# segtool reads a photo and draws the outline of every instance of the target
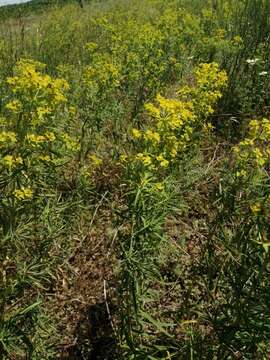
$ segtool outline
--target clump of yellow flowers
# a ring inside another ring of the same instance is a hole
[[[31,199],[33,195],[33,191],[29,188],[22,187],[22,188],[14,190],[14,192],[13,193],[16,199],[21,200]]]
[[[31,60],[20,60],[15,67],[15,76],[7,78],[7,83],[9,86],[13,95],[11,100],[6,105],[6,109],[9,110],[11,114],[16,115],[20,114],[21,124],[16,123],[22,128],[26,125],[34,127],[38,126],[45,122],[50,117],[52,117],[59,106],[67,101],[65,93],[69,88],[68,83],[63,79],[54,79],[50,76],[43,73],[45,65],[41,63]]]
[[[83,81],[86,88],[92,88],[98,90],[102,89],[107,92],[109,89],[113,89],[119,86],[121,76],[120,71],[119,64],[113,62],[110,57],[105,54],[103,55],[99,54],[95,54],[91,65],[86,66]]]
[[[242,193],[243,198],[245,193],[245,200],[248,205],[249,203],[249,209],[252,215],[256,216],[269,214],[270,208],[270,197],[268,191],[268,186],[263,185],[268,181],[268,166],[270,162],[270,120],[266,118],[261,119],[254,119],[249,122],[247,129],[247,135],[238,145],[233,148],[233,150],[235,157],[235,168],[234,175],[237,183],[246,183]]]
[[[226,85],[227,77],[225,71],[220,71],[216,63],[203,64],[196,68],[194,74],[195,81],[194,85],[182,87],[178,92],[178,98],[166,98],[160,95],[157,95],[155,104],[151,103],[146,104],[145,108],[150,119],[150,124],[142,129],[133,128],[131,132],[131,136],[140,150],[130,160],[152,171],[162,168],[166,168],[172,163],[176,161],[177,156],[186,149],[188,145],[194,141],[194,133],[207,127],[207,116],[213,113],[215,104],[222,95],[221,90]]]
[[[189,99],[192,103],[195,115],[199,121],[205,121],[207,117],[214,112],[214,108],[217,102],[222,96],[222,89],[226,86],[228,78],[225,71],[220,71],[217,63],[205,63],[197,67],[194,72],[195,82],[195,86],[184,86],[179,90],[178,95],[182,99],[188,101]]]
[[[13,198],[19,201],[31,199],[35,191],[46,176],[54,171],[55,166],[64,162],[65,155],[79,150],[77,141],[71,137],[65,132],[57,133],[55,121],[61,118],[66,112],[67,93],[69,86],[65,79],[54,78],[45,73],[45,65],[32,60],[20,60],[15,67],[14,76],[7,79],[9,94],[5,107],[5,118],[1,119],[0,130],[0,147],[1,151],[0,162],[1,182],[5,185],[4,192],[6,201]]]
[[[261,172],[264,170],[264,166],[270,161],[270,120],[265,118],[261,120],[254,119],[250,121],[248,127],[248,133],[245,139],[236,146],[233,149],[236,156],[238,170],[236,175],[239,177],[243,177],[248,174],[250,170],[255,170]]]

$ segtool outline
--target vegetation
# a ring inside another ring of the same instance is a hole
[[[81,6],[83,6],[84,2],[88,2],[91,0],[30,0],[23,3],[7,5],[0,7],[0,16],[1,20],[6,20],[10,18],[26,18],[24,17],[34,14],[41,13],[46,11],[52,7],[59,7],[65,5],[69,3],[74,4],[78,3]]]
[[[269,223],[270,205],[269,174],[270,152],[270,109],[269,64],[270,4],[268,0],[210,0],[106,0],[93,2],[67,2],[55,4],[35,1],[19,6],[3,8],[0,30],[0,87],[1,91],[0,118],[0,360],[17,359],[269,359],[270,316],[269,263],[270,232]]]

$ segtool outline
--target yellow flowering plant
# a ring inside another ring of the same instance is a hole
[[[270,120],[266,118],[249,120],[246,137],[233,148],[235,165],[232,182],[235,188],[241,187],[241,202],[244,209],[248,203],[250,215],[257,216],[270,214],[269,192],[267,186],[269,174],[270,154]]]
[[[125,330],[128,337],[133,337],[134,341],[139,341],[137,337],[138,318],[141,324],[149,325],[143,316],[147,312],[143,300],[143,291],[147,294],[147,282],[152,276],[146,271],[156,269],[151,256],[157,257],[159,253],[165,219],[170,210],[170,198],[173,194],[169,190],[169,179],[167,168],[175,165],[189,146],[190,144],[195,145],[197,141],[196,134],[203,129],[203,125],[207,124],[207,116],[213,112],[215,104],[221,96],[221,90],[226,83],[227,78],[225,72],[219,71],[217,64],[203,64],[195,70],[195,84],[180,90],[177,98],[166,98],[158,94],[155,103],[149,103],[145,105],[147,116],[147,121],[145,125],[139,128],[133,127],[129,134],[134,146],[130,155],[122,154],[120,160],[126,172],[126,180],[129,184],[130,188],[126,196],[127,207],[119,217],[122,225],[124,219],[128,219],[127,232],[119,234],[123,245],[120,252],[122,257],[129,261],[122,261],[121,269],[122,279],[120,289],[120,293],[126,300],[127,307],[123,309],[123,322],[122,326]],[[136,292],[131,291],[130,284],[135,284]],[[134,312],[137,316],[134,322]]]
[[[213,113],[215,105],[222,95],[221,91],[227,83],[227,76],[224,71],[220,71],[216,63],[211,64],[203,64],[194,70],[195,84],[192,86],[184,86],[177,92],[178,98],[166,98],[160,95],[156,96],[156,104],[150,103],[146,104],[145,108],[149,117],[149,123],[141,129],[135,128],[131,130],[131,137],[138,148],[139,152],[130,158],[130,163],[142,166],[146,171],[156,172],[160,169],[166,169],[169,165],[174,163],[181,154],[190,144],[194,145],[197,140],[195,139],[197,132],[212,128],[207,124],[207,117]]]
[[[239,175],[241,171],[246,171],[246,173],[250,173],[250,171],[254,171],[259,172],[263,175],[266,165],[269,164],[270,158],[270,121],[266,118],[259,120],[255,119],[250,121],[248,127],[248,133],[244,140],[240,141],[238,145],[234,147],[234,151],[239,169]]]
[[[25,127],[36,128],[40,128],[49,118],[52,119],[58,108],[67,101],[65,93],[69,88],[68,83],[62,79],[54,79],[50,76],[43,73],[45,65],[35,61],[23,59],[16,64],[14,76],[7,79],[7,83],[11,91],[10,100],[6,104],[6,108],[9,112],[9,116],[16,122],[16,128],[17,132],[24,132]]]
[[[9,88],[9,97],[5,106],[5,118],[1,120],[0,133],[0,147],[1,151],[0,160],[1,183],[3,187],[3,194],[2,201],[7,207],[14,202],[27,201],[34,196],[36,188],[42,189],[42,184],[52,178],[52,174],[56,172],[56,166],[66,163],[67,159],[79,151],[78,142],[61,129],[61,120],[55,127],[55,121],[65,114],[67,119],[69,112],[65,105],[67,101],[66,93],[70,87],[65,80],[54,78],[44,73],[45,65],[31,60],[22,60],[17,63],[14,72],[14,76],[7,79],[7,84]]]
[[[194,74],[195,86],[184,86],[179,90],[178,95],[183,99],[187,100],[191,100],[194,107],[194,110],[197,116],[200,120],[204,120],[210,115],[214,112],[214,108],[218,101],[222,96],[222,89],[226,88],[227,83],[228,79],[227,75],[225,71],[219,69],[219,65],[214,62],[212,63],[204,63],[199,66],[195,69]]]

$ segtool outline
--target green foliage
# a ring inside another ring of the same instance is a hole
[[[60,356],[59,316],[50,307],[50,298],[58,299],[57,288],[66,287],[63,271],[78,273],[69,262],[83,252],[85,239],[101,237],[113,258],[114,294],[108,301],[105,285],[103,295],[119,359],[269,359],[269,351],[269,226],[270,197],[269,188],[269,97],[269,0],[214,1],[194,0],[156,0],[112,1],[85,2],[82,9],[76,1],[54,3],[35,1],[19,6],[3,8],[0,29],[0,86],[1,90],[0,119],[0,359],[54,359]],[[94,357],[87,338],[83,351]],[[76,297],[87,308],[89,299],[82,301]],[[99,212],[102,220],[94,224]]]

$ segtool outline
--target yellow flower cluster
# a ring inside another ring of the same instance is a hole
[[[250,205],[250,209],[253,215],[256,215],[260,213],[262,209],[262,207],[260,203],[259,202],[255,202],[257,203],[254,203]]]
[[[146,153],[138,153],[135,157],[135,159],[141,162],[146,166],[150,165],[152,164],[152,160],[151,155],[150,155]]]
[[[80,150],[80,145],[78,141],[66,133],[63,133],[61,136],[61,138],[66,148],[71,151],[76,151]]]
[[[237,35],[233,37],[232,40],[231,39],[233,45],[238,46],[239,46],[243,44],[243,39],[238,35]]]
[[[19,165],[23,164],[23,160],[21,156],[16,157],[11,155],[5,155],[0,161],[0,162],[3,166],[9,170],[13,170],[11,169]]]
[[[85,86],[89,86],[91,87],[96,86],[99,88],[106,88],[107,91],[108,88],[115,87],[119,86],[120,82],[120,70],[118,65],[112,62],[112,60],[104,56],[97,54],[94,59],[92,64],[85,68],[84,81]]]
[[[200,90],[204,89],[210,91],[211,93],[215,91],[218,95],[215,96],[221,97],[220,90],[226,83],[228,79],[227,75],[225,71],[220,71],[219,66],[217,63],[213,62],[214,63],[205,63],[200,65],[195,71],[195,77],[196,83],[198,87]]]
[[[267,253],[270,245],[266,230],[268,225],[270,213],[269,176],[270,154],[270,119],[263,118],[250,120],[246,130],[247,132],[245,138],[237,145],[233,147],[233,151],[235,159],[233,177],[232,185],[238,190],[237,195],[238,200],[244,209],[243,213],[249,214],[250,218],[246,220],[247,223],[251,222],[255,222],[258,227],[259,235],[254,237],[257,244],[261,245]]]
[[[153,144],[157,143],[156,144],[160,143],[160,139],[161,139],[160,135],[157,131],[153,131],[149,129],[147,129],[144,134],[145,141],[146,140],[147,140],[153,143]]]
[[[225,71],[220,71],[217,63],[206,63],[200,65],[195,71],[195,86],[191,87],[187,85],[179,90],[179,96],[183,99],[192,99],[195,114],[200,117],[204,120],[206,117],[214,112],[214,107],[217,102],[222,96],[221,90],[226,86],[228,78]]]
[[[151,169],[166,168],[176,157],[178,153],[182,152],[193,139],[193,133],[201,128],[211,128],[205,124],[206,117],[214,111],[213,107],[217,101],[221,96],[221,90],[227,82],[227,74],[223,71],[219,71],[218,66],[215,62],[211,64],[203,64],[195,70],[195,78],[196,82],[194,86],[186,86],[178,91],[179,98],[168,99],[160,95],[156,97],[157,106],[151,103],[145,105],[147,112],[151,119],[151,128],[140,129],[132,128],[131,135],[134,141],[139,141],[144,150],[135,155],[134,160]]]
[[[37,157],[37,161],[38,160],[48,163],[49,162],[53,162],[52,158],[48,155],[40,155]]]
[[[26,138],[30,144],[34,146],[41,143],[47,142],[51,142],[55,141],[56,138],[54,133],[52,132],[47,132],[42,135],[34,134],[28,134],[27,133]]]
[[[64,94],[69,88],[68,83],[62,79],[54,79],[50,76],[42,72],[45,66],[44,64],[31,60],[22,60],[17,63],[14,76],[7,79],[7,82],[13,94],[13,99],[6,104],[6,109],[15,114],[19,113],[23,115],[25,121],[33,126],[38,125],[43,122],[45,118],[52,114],[59,105],[66,102],[66,98]],[[31,108],[29,108],[29,104],[31,104]]]
[[[85,46],[86,50],[87,50],[92,53],[93,52],[98,48],[98,45],[94,42],[88,42],[88,44],[87,42]]]
[[[19,113],[22,109],[22,103],[18,100],[14,99],[16,100],[13,100],[6,104],[6,109],[7,109],[12,112],[15,113]]]
[[[10,145],[16,143],[17,140],[16,135],[14,132],[8,131],[2,131],[4,132],[0,132],[0,148],[3,147],[9,146]]]
[[[236,156],[238,167],[239,168],[236,174],[239,177],[244,177],[249,171],[249,169],[263,170],[264,166],[270,161],[270,120],[265,118],[261,120],[253,120],[249,122],[248,131],[246,138],[237,145],[233,149]]]
[[[95,155],[96,154],[93,154],[89,156],[89,159],[94,167],[100,167],[100,166],[103,162],[103,160]]]
[[[65,80],[61,79],[55,79],[43,72],[45,65],[39,63],[31,60],[22,60],[15,66],[14,75],[6,80],[10,90],[9,95],[9,100],[5,108],[7,116],[1,120],[0,125],[1,129],[0,134],[0,147],[1,151],[0,158],[0,181],[4,180],[8,184],[5,189],[5,194],[7,199],[13,196],[18,200],[30,199],[35,188],[39,186],[47,176],[48,170],[49,166],[51,171],[56,171],[56,166],[65,162],[69,156],[79,149],[78,141],[65,133],[59,136],[59,131],[54,130],[57,126],[51,121],[66,110],[61,105],[65,104],[66,100],[65,92],[70,88]],[[33,183],[31,188],[22,185]],[[71,112],[77,112],[74,107]],[[21,188],[16,189],[19,183]]]
[[[27,187],[22,187],[19,189],[14,190],[13,194],[17,200],[24,200],[31,199],[33,195],[33,192],[31,188]]]

